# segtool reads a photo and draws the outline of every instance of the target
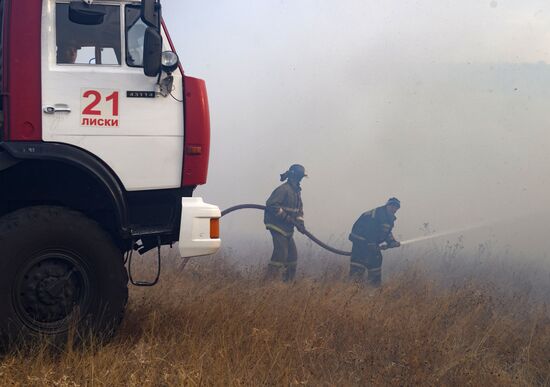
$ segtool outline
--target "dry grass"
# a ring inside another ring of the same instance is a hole
[[[109,345],[65,352],[55,356],[43,348],[37,347],[29,354],[19,353],[6,356],[0,361],[0,385],[72,386],[265,385],[550,385],[550,315],[543,298],[530,296],[524,283],[518,280],[513,284],[495,274],[490,281],[469,280],[435,281],[428,277],[429,272],[410,267],[394,271],[382,290],[365,289],[342,280],[343,264],[334,264],[315,279],[303,278],[292,284],[262,283],[256,271],[243,272],[227,265],[221,258],[193,262],[180,274],[175,267],[167,268],[160,284],[154,289],[132,289],[129,309],[119,335]]]

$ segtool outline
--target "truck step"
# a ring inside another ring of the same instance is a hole
[[[136,239],[143,236],[153,236],[168,235],[173,233],[173,229],[165,226],[153,226],[151,227],[139,227],[131,229],[131,235]]]

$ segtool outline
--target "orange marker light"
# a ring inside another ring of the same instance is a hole
[[[198,145],[189,145],[185,147],[185,153],[188,155],[201,155],[202,153],[202,146]]]
[[[219,218],[214,218],[210,219],[210,238],[213,239],[219,239],[220,235],[219,222]]]

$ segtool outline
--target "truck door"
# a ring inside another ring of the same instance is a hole
[[[128,191],[174,188],[181,186],[183,150],[184,118],[182,99],[182,74],[178,69],[174,74],[174,89],[171,96],[164,97],[156,93],[157,77],[146,77],[142,65],[144,32],[146,27],[140,18],[139,3],[95,2],[90,6],[104,14],[100,23],[92,25],[79,24],[71,21],[68,1],[46,0],[43,5],[42,46],[42,76],[43,140],[74,145],[104,161],[118,176]],[[164,49],[170,50],[164,42]]]

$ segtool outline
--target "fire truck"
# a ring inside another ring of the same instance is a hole
[[[128,277],[134,285],[150,286],[156,283],[160,270],[160,248],[178,242],[179,255],[186,257],[213,254],[219,247],[219,208],[192,195],[196,187],[206,183],[209,157],[210,127],[207,93],[204,81],[185,75],[163,19],[161,3],[157,0],[0,0],[0,339],[2,343],[39,336],[64,340],[70,331],[110,334],[115,331],[123,316],[128,297]],[[149,252],[156,261],[157,275],[147,282],[132,278],[131,255]]]

